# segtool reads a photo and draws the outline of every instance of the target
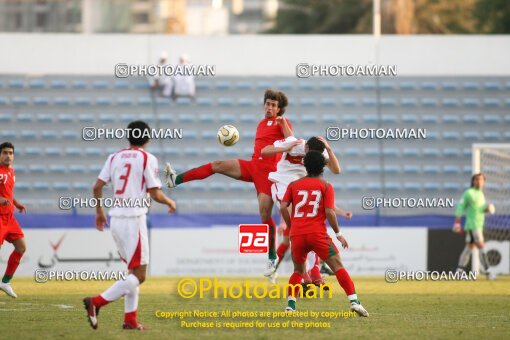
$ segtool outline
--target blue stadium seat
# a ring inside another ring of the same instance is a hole
[[[461,185],[459,183],[453,182],[447,182],[443,183],[443,190],[457,191],[461,189]]]
[[[56,97],[54,100],[54,104],[58,106],[67,106],[72,104],[72,101],[67,97]]]
[[[256,104],[254,99],[250,98],[241,98],[239,99],[238,100],[238,105],[241,106],[248,107],[255,106]]]
[[[455,98],[444,98],[442,101],[442,105],[448,107],[454,107],[459,106],[459,100]]]
[[[475,131],[464,131],[463,133],[463,137],[464,139],[473,140],[479,140],[481,138],[480,133],[481,132]]]
[[[176,148],[172,147],[170,148],[165,148],[163,152],[166,155],[172,157],[179,157],[181,154],[182,148]]]
[[[426,165],[422,167],[424,173],[429,174],[436,174],[440,173],[440,169],[439,166],[435,165]]]
[[[461,139],[460,134],[459,132],[455,131],[444,131],[443,134],[443,139],[448,140],[459,140]]]
[[[49,98],[45,97],[34,97],[32,101],[34,105],[49,105]]]
[[[421,190],[421,183],[415,182],[407,182],[404,184],[404,188],[407,190],[412,190],[414,191]]]
[[[423,149],[422,150],[422,155],[429,157],[439,157],[441,153],[440,152],[438,149],[434,148],[425,148]]]
[[[443,115],[442,119],[443,123],[448,124],[458,124],[460,122],[460,118],[458,116],[454,115]]]
[[[5,97],[0,97],[0,105],[7,105],[9,103],[9,99]]]
[[[384,186],[387,190],[400,191],[402,190],[402,187],[400,183],[396,182],[387,182],[383,184],[385,185]]]
[[[188,148],[184,148],[184,155],[187,157],[195,157],[200,155],[201,153],[201,152],[200,148],[192,147],[186,147]]]
[[[95,174],[100,172],[102,169],[103,165],[101,164],[94,164],[89,166],[89,171],[87,172]],[[152,149],[151,151],[153,151]]]
[[[361,83],[361,88],[364,90],[375,90],[376,88],[376,83],[373,81],[365,81]]]
[[[220,90],[228,90],[232,88],[233,87],[230,81],[217,81],[215,84],[215,89]]]
[[[445,165],[443,168],[443,173],[450,174],[459,174],[460,172],[460,167],[455,165]]]
[[[272,83],[267,81],[259,81],[258,83],[257,81],[256,87],[257,89],[262,90],[268,89],[273,87]]]
[[[323,114],[322,121],[325,123],[331,123],[329,124],[337,123],[339,119],[338,115],[332,114],[325,114],[324,116]],[[316,117],[308,117],[311,118],[318,118]]]
[[[67,147],[69,148],[65,148],[65,152],[67,156],[70,156],[75,157],[81,156],[81,148],[71,147]]]
[[[418,86],[415,82],[409,81],[404,81],[399,84],[400,89],[403,90],[415,90],[419,87]]]
[[[66,131],[62,131],[61,136],[66,139],[75,140],[79,138],[81,138],[81,132],[76,131],[72,130],[64,130]]]
[[[357,182],[348,182],[347,185],[346,184],[348,190],[354,191],[361,190],[363,189],[363,185],[361,183]]]
[[[107,81],[101,80],[96,80],[92,82],[92,88],[95,89],[107,89],[109,86]]]
[[[324,98],[320,99],[320,105],[323,106],[333,107],[337,105],[337,100],[333,98]]]
[[[316,116],[310,115],[301,115],[301,118],[300,123],[303,124],[313,124],[317,123],[318,118]]]
[[[247,81],[240,81],[236,83],[236,88],[239,90],[249,90],[253,88],[253,84],[251,82]]]
[[[24,88],[24,81],[19,79],[10,79],[8,83],[8,87],[12,89],[20,89]]]
[[[0,123],[4,123],[11,122],[13,117],[11,114],[1,113],[0,114]]]
[[[16,138],[17,134],[17,131],[13,130],[2,130],[4,129],[0,130],[0,137],[4,139],[12,139]]]
[[[344,123],[349,124],[353,124],[357,122],[358,120],[358,119],[357,115],[351,115],[349,114],[345,115],[341,114],[340,117]]]
[[[333,82],[320,82],[319,85],[319,89],[322,90],[335,90],[335,83]]]
[[[220,156],[221,153],[219,148],[215,147],[209,147],[204,149],[204,154],[207,156]]]
[[[447,82],[443,82],[441,85],[443,90],[455,90],[459,88],[458,84],[454,82],[449,81]]]
[[[213,183],[209,183],[209,189],[216,192],[217,191],[223,191],[227,190],[228,187],[229,186],[224,183],[218,182],[211,182]]]
[[[64,89],[68,86],[67,85],[66,81],[62,80],[54,80],[50,82],[50,87],[53,89]]]
[[[238,148],[226,148],[224,151],[226,156],[230,158],[238,158],[242,156],[242,150],[241,150]],[[252,149],[249,153],[246,153],[246,155],[250,155],[254,152],[253,151]]]
[[[484,85],[484,89],[487,90],[499,90],[501,88],[500,83],[496,82],[485,82]]]
[[[381,81],[379,84],[379,89],[386,90],[395,90],[396,88],[396,83],[387,81]]]
[[[400,150],[396,148],[390,148],[385,147],[382,151],[383,155],[389,157],[396,157],[400,155]]]
[[[32,130],[23,130],[22,129],[21,134],[22,139],[35,139],[37,136],[37,132]]]
[[[90,98],[83,97],[79,97],[75,99],[74,103],[77,105],[84,106],[88,106],[92,103]]]
[[[379,165],[366,165],[365,167],[365,171],[370,174],[375,174],[379,173],[381,169]]]
[[[341,90],[355,90],[356,88],[356,84],[352,82],[341,82],[340,85]]]
[[[463,99],[463,105],[469,107],[478,107],[481,105],[481,101],[477,98],[467,98]]]
[[[418,105],[418,102],[416,98],[402,98],[400,102],[401,105],[405,107],[414,107]]]
[[[438,122],[438,117],[435,115],[423,115],[422,118],[422,122],[424,123],[433,124],[437,124]]]
[[[184,106],[188,106],[192,104],[192,99],[187,97],[178,97],[175,102],[176,102],[177,105]]]
[[[359,174],[364,172],[364,170],[362,167],[362,166],[354,164],[350,164],[346,166],[345,165],[345,170],[347,173],[354,174]]]
[[[410,123],[414,124],[417,123],[417,115],[413,114],[402,114],[401,117],[402,122],[405,123]]]
[[[74,182],[72,185],[72,186],[74,190],[83,191],[90,191],[92,187],[93,184],[92,183],[84,182]]]
[[[436,90],[437,88],[437,84],[433,82],[422,82],[421,85],[421,89],[424,90]]]
[[[477,115],[464,115],[463,118],[463,122],[467,124],[478,124],[480,121],[480,117]]]
[[[460,154],[460,150],[456,148],[444,148],[442,151],[443,155],[447,157],[458,157]]]
[[[199,97],[201,98],[197,98],[196,103],[200,106],[212,106],[214,104],[214,100],[211,98],[203,97]]]
[[[298,88],[301,90],[314,90],[315,86],[315,83],[308,81],[304,79],[302,79],[298,84]]]
[[[142,114],[139,116],[141,120],[146,121],[148,123],[152,123],[156,122],[156,116],[155,116],[152,114]]]
[[[88,156],[102,156],[103,154],[103,149],[95,147],[85,148],[85,154]]]
[[[32,186],[34,190],[41,191],[49,191],[50,189],[50,185],[48,182],[36,181],[38,182],[34,182]]]
[[[137,105],[142,106],[148,106],[153,105],[153,101],[150,96],[149,98],[148,96],[146,97],[139,97],[137,101]],[[156,103],[159,105],[167,105],[171,104],[170,100],[167,98],[159,98],[159,96],[156,100]]]
[[[463,89],[466,90],[479,90],[480,88],[480,84],[476,82],[467,82],[463,83]]]
[[[259,119],[259,117],[252,114],[245,114],[240,116],[240,122],[245,123],[254,124],[252,123],[257,123]]]
[[[235,122],[237,122],[237,118],[235,115],[229,114],[221,114],[219,117],[219,121],[223,123],[232,124]]]
[[[129,89],[129,82],[125,80],[118,80],[114,82],[114,88],[117,89]]]
[[[429,107],[434,107],[438,105],[438,103],[436,99],[434,98],[423,98],[421,101],[422,106]]]
[[[212,85],[208,82],[206,81],[197,81],[196,84],[196,89],[199,90],[206,90],[210,89]]]
[[[57,131],[53,130],[43,130],[41,133],[41,137],[47,139],[54,139],[58,138],[59,133]]]
[[[299,102],[301,106],[315,106],[316,104],[316,100],[313,98],[300,98]]]
[[[352,148],[345,148],[344,151],[346,156],[353,157],[357,157],[362,155],[362,150],[358,148],[354,148],[350,147]]]
[[[45,165],[37,164],[33,164],[29,166],[29,172],[32,174],[42,174],[46,172],[47,171],[47,167]]]
[[[222,98],[218,98],[217,101],[218,105],[223,106],[230,106],[234,105],[234,99],[230,98],[220,97]]]
[[[15,96],[17,97],[12,97],[12,103],[15,105],[28,105],[29,103],[29,99],[27,97]]]
[[[433,131],[427,130],[427,140],[438,140],[439,138],[439,133],[437,131]]]
[[[366,156],[378,156],[380,155],[380,151],[379,148],[365,148],[364,152]]]
[[[186,139],[198,139],[198,132],[194,130],[185,130],[183,133],[183,137]]]
[[[99,117],[99,121],[102,123],[108,123],[115,122],[116,120],[116,115],[112,114],[100,114]]]
[[[463,173],[466,174],[472,174],[472,166],[470,165],[465,165],[462,169]]]
[[[166,106],[171,105],[171,100],[169,98],[165,98],[159,97],[157,98],[156,99],[156,104],[162,106]],[[144,100],[142,103],[142,105],[144,105],[145,99]]]
[[[29,84],[29,88],[34,89],[41,89],[45,87],[45,82],[43,80],[39,79],[32,79],[34,80],[30,80]]]
[[[397,174],[401,172],[400,166],[398,165],[386,164],[384,167],[384,173],[389,174]]]
[[[95,116],[92,114],[80,114],[78,117],[80,122],[94,122],[95,120]]]
[[[17,115],[16,120],[19,122],[23,122],[27,123],[28,122],[32,122],[34,121],[34,117],[33,114],[28,113],[24,114],[22,113]]]
[[[230,190],[241,191],[247,191],[251,189],[251,185],[248,184],[250,183],[245,183],[236,181],[228,184],[228,186]]]
[[[76,164],[71,164],[73,165],[69,165],[68,170],[72,173],[87,173],[88,169],[86,165]]]
[[[45,150],[45,155],[48,156],[60,156],[62,153],[62,149],[57,147],[47,147]],[[56,134],[56,131],[55,132]]]
[[[418,157],[420,153],[419,154],[419,149],[415,148],[404,148],[402,151],[402,155],[406,157]]]
[[[341,100],[341,104],[345,106],[356,106],[358,103],[358,99],[354,98],[342,98]]]
[[[14,166],[15,172],[17,174],[24,174],[28,173],[28,166],[22,164],[18,164]],[[16,189],[18,189],[18,183],[16,180]]]
[[[397,100],[394,98],[381,98],[381,100],[380,102],[382,106],[388,107],[392,107],[397,105]]]
[[[215,115],[211,114],[200,114],[199,117],[199,121],[202,123],[211,123],[215,121]]]
[[[72,85],[71,85],[73,89],[83,89],[87,88],[87,83],[85,81],[81,80],[74,80],[73,82],[72,80]]]
[[[132,121],[139,119],[139,117],[138,115],[130,114],[121,114],[120,117],[120,121],[126,124]],[[118,114],[117,115],[118,117]]]
[[[440,186],[439,183],[433,182],[426,182],[425,184],[424,182],[423,188],[428,191],[436,191],[440,190]]]
[[[159,114],[158,116],[158,120],[163,123],[163,122],[165,123],[174,122],[175,120],[175,118],[173,114],[169,114],[163,113],[165,114]]]
[[[367,115],[363,115],[363,121],[366,123],[374,123],[378,122],[378,116],[375,114],[365,114]]]
[[[31,184],[26,182],[18,182],[17,180],[16,185],[16,191],[27,191],[31,189]],[[18,166],[15,171],[19,173]]]
[[[506,132],[504,132],[503,137],[504,139],[508,141],[509,139],[510,141],[510,131]]]
[[[377,104],[377,99],[375,98],[363,98],[362,100],[362,104],[365,106],[376,106]]]
[[[484,106],[493,107],[499,107],[501,104],[500,100],[497,98],[484,98],[483,103]]]
[[[486,131],[484,132],[483,133],[483,138],[484,140],[495,141],[500,139],[500,135],[499,132],[493,131]]]
[[[179,114],[178,117],[179,117],[179,121],[183,123],[190,123],[195,122],[196,118],[196,115],[194,114]]]
[[[283,91],[289,90],[293,90],[294,88],[294,84],[291,82],[287,81],[277,82],[276,88]]]
[[[59,114],[57,120],[58,118],[59,123],[66,123],[73,122],[75,116],[70,114]]]
[[[472,153],[472,149],[470,148],[464,148],[463,150],[462,148],[462,153],[464,157],[469,157],[471,160]]]
[[[378,191],[382,190],[382,186],[380,182],[368,182],[366,186],[366,189],[369,190]]]
[[[67,182],[54,182],[52,186],[53,188],[53,190],[60,191],[70,191],[71,189],[71,184]]]
[[[485,123],[494,124],[500,124],[502,123],[501,119],[498,115],[490,114],[486,114],[488,115],[483,115],[483,120]]]
[[[136,81],[134,84],[134,88],[137,89],[148,89],[150,88],[150,84],[146,80],[142,80],[140,81]]]
[[[135,102],[133,98],[129,97],[120,97],[118,98],[117,99],[117,105],[124,106],[130,106],[135,104]]]

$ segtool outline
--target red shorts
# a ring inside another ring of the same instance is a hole
[[[262,162],[251,160],[250,161],[239,159],[239,162],[241,170],[241,175],[240,180],[248,182],[253,182],[256,188],[257,194],[262,193],[266,194],[271,196],[271,188],[272,182],[268,178],[270,172],[276,171],[276,164],[272,163]]]
[[[338,254],[338,250],[329,235],[325,233],[309,233],[307,234],[297,235],[291,236],[291,252],[293,260],[297,263],[303,263],[305,262],[310,251],[314,251],[322,260],[326,260],[330,257]]]
[[[0,214],[0,244],[1,246],[5,240],[11,243],[15,240],[19,239],[24,237],[24,233],[22,231],[20,226],[14,216],[14,214]]]

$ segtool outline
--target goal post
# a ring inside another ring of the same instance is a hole
[[[472,166],[473,174],[482,172],[486,178],[484,191],[486,202],[494,204],[496,210],[495,214],[486,214],[485,219],[484,232],[484,236],[486,243],[486,250],[491,270],[496,274],[510,274],[510,144],[495,144],[485,143],[483,144],[473,144],[472,149]],[[479,267],[478,258],[474,251],[473,262],[473,270],[478,271]]]

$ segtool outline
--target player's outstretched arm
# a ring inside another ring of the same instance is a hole
[[[343,248],[348,248],[348,244],[346,240],[340,232],[339,227],[339,226],[336,214],[335,209],[329,208],[325,208],[325,211],[327,219],[330,225],[334,231],[337,238],[341,243]]]
[[[295,141],[288,144],[290,145],[283,147],[277,147],[273,145],[269,145],[265,147],[260,151],[263,156],[267,156],[271,155],[290,151],[292,148],[300,144],[301,143],[300,139]]]
[[[100,231],[104,231],[104,226],[108,225],[107,219],[102,206],[99,203],[96,207],[96,229]],[[98,178],[93,188],[93,194],[95,199],[99,202],[103,195],[103,188],[106,184],[107,183],[99,179]]]
[[[348,219],[352,218],[352,213],[350,212],[346,212],[341,209],[335,205],[335,206],[334,210],[336,214],[345,218]]]
[[[285,138],[286,138],[293,135],[292,129],[291,128],[286,118],[279,116],[281,117],[277,117],[276,120],[278,124],[281,124],[282,130],[282,132]]]
[[[331,172],[335,174],[340,174],[341,172],[341,167],[338,159],[334,153],[326,139],[320,136],[316,137],[323,142],[327,151],[329,158],[327,161],[327,165]]]
[[[13,205],[17,208],[20,213],[26,213],[27,210],[25,206],[17,201],[17,200],[13,198]]]
[[[150,188],[152,189],[148,189],[149,194],[151,198],[157,202],[168,206],[169,210],[168,209],[168,213],[174,213],[176,210],[176,205],[175,201],[174,201],[164,194],[162,190],[159,188]]]
[[[289,202],[285,201],[282,201],[280,205],[280,210],[282,217],[285,222],[287,226],[287,228],[290,228],[291,226],[291,220],[289,211],[288,206],[289,208]]]
[[[468,204],[469,196],[466,191],[465,191],[462,196],[460,201],[457,206],[455,212],[455,216],[454,224],[452,230],[455,232],[461,232],[462,228],[461,223],[461,218]]]

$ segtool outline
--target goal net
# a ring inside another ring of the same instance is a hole
[[[491,203],[495,205],[496,210],[495,214],[485,214],[484,236],[486,243],[486,249],[491,270],[497,274],[506,274],[510,273],[510,144],[473,144],[473,173],[478,173],[482,172],[486,178],[484,192],[487,204]]]

